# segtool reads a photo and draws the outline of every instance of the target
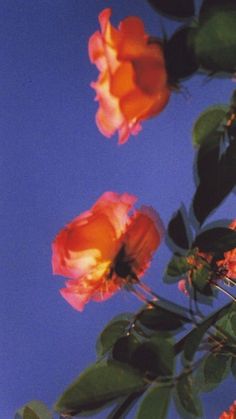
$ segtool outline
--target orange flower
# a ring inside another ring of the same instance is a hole
[[[227,412],[225,411],[220,415],[219,419],[236,419],[236,400],[235,400]]]
[[[157,214],[151,208],[143,207],[139,210],[134,212],[132,216],[128,214],[137,199],[133,195],[125,194],[119,195],[113,192],[105,192],[98,200],[90,210],[83,213],[72,221],[58,234],[53,243],[52,248],[53,253],[52,258],[53,273],[71,278],[66,282],[66,288],[60,290],[61,294],[75,309],[82,311],[85,305],[89,300],[102,301],[108,298],[125,285],[136,281],[146,270],[151,260],[153,253],[159,245],[161,240],[163,231],[162,224]]]
[[[160,113],[167,103],[170,95],[170,89],[168,85],[163,52],[160,42],[150,42],[150,38],[145,32],[143,22],[137,17],[128,17],[121,22],[118,29],[114,28],[110,23],[111,9],[105,9],[100,13],[99,18],[101,32],[97,31],[89,39],[89,54],[91,62],[95,63],[100,73],[97,81],[90,84],[96,91],[96,98],[100,104],[96,117],[96,123],[102,134],[109,138],[118,130],[120,144],[127,142],[130,134],[137,134],[141,128],[140,122]]]

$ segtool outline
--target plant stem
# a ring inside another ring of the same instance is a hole
[[[214,283],[214,287],[218,289],[222,292],[228,296],[235,302],[236,302],[236,298],[230,293],[219,285],[215,284]]]

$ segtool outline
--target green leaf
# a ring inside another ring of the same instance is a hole
[[[148,309],[144,310],[139,314],[137,318],[142,325],[149,329],[157,331],[172,331],[176,330],[180,328],[184,325],[186,321],[190,321],[184,317],[175,313],[169,311],[160,307],[153,307]]]
[[[209,269],[207,269],[204,265],[203,267],[193,270],[192,277],[192,283],[195,288],[201,293],[205,295],[210,296],[212,295],[212,293],[209,281],[210,279],[210,274]]]
[[[224,130],[224,126],[223,125],[225,121],[226,115],[229,107],[222,105],[215,105],[202,112],[200,116],[195,123],[193,129],[193,144],[196,146],[204,146],[208,148],[218,144]]]
[[[133,317],[134,316],[130,313],[127,313],[117,316],[110,322],[108,324],[104,329],[100,335],[97,342],[96,346],[98,355],[102,356],[108,352],[113,346],[115,343],[120,337],[125,335],[126,331],[130,324],[130,322]]]
[[[231,310],[233,303],[230,303],[215,312],[207,317],[200,323],[195,327],[192,330],[183,341],[184,354],[184,358],[187,363],[191,363],[197,350],[198,350],[200,344],[205,334],[209,328],[213,325]]]
[[[24,406],[16,412],[16,414],[19,418],[26,419],[52,419],[52,415],[48,409],[45,404],[40,401],[36,400],[34,400],[29,402]]]
[[[167,416],[168,410],[171,392],[171,388],[163,385],[163,386],[159,385],[155,385],[147,391],[138,411],[137,419],[158,419],[156,418],[165,419]]]
[[[184,376],[178,380],[176,387],[176,394],[177,396],[175,400],[177,408],[180,412],[183,418],[186,414],[186,413],[192,417],[197,418],[202,418],[202,409],[200,401],[197,397],[196,390],[193,386],[193,382],[192,378],[190,374]],[[182,415],[183,412],[183,417]]]
[[[170,261],[167,266],[166,273],[169,276],[174,277],[178,277],[184,274],[189,270],[191,266],[188,262],[186,256],[178,256],[174,255]]]
[[[211,148],[206,151],[206,147],[201,147],[198,154],[197,162],[198,166],[199,184],[193,200],[193,208],[197,220],[202,224],[205,219],[227,196],[233,189],[236,184],[236,141],[230,144],[220,159],[220,146],[218,145]]]
[[[196,30],[190,27],[184,27],[177,30],[168,41],[163,44],[165,60],[169,83],[172,85],[178,84],[179,80],[186,78],[193,74],[198,68],[198,63],[195,56],[194,47],[194,38]]]
[[[139,345],[136,350],[132,353],[131,358],[131,364],[136,368],[143,374],[151,379],[161,376],[171,375],[173,371],[174,361],[174,352],[173,345],[172,341],[168,338],[159,335],[157,336],[152,336],[149,340]]]
[[[25,407],[23,415],[23,419],[40,419],[40,418],[31,408],[27,407]]]
[[[217,140],[217,142],[211,142],[211,146],[206,146],[200,147],[197,157],[197,171],[199,182],[196,192],[193,199],[193,209],[197,220],[202,223],[212,210],[216,208],[226,195],[228,191],[221,190],[219,187],[220,170],[219,166],[220,152],[220,141]]]
[[[194,1],[192,0],[148,0],[152,7],[160,13],[166,15],[170,18],[184,19],[187,18],[192,17],[194,14]]]
[[[115,361],[104,361],[92,365],[88,368],[69,386],[56,403],[55,409],[58,413],[75,415],[82,412],[91,411],[102,407],[108,403],[119,398],[140,390],[144,388],[146,384],[144,380],[139,373],[129,366]]]
[[[236,322],[236,316],[235,312],[236,308],[236,305],[233,305],[231,308],[221,319],[216,322],[216,326],[223,331],[224,335],[226,335],[228,344],[232,344],[231,343],[235,345],[236,341],[235,331],[236,329],[236,325],[235,320]],[[218,336],[222,337],[221,333],[217,333]]]
[[[189,310],[186,308],[175,303],[171,301],[166,300],[162,298],[163,299],[161,299],[155,303],[155,305],[164,309],[170,312],[171,313],[175,314],[178,316],[180,316],[187,321],[190,319],[189,314]]]
[[[112,356],[115,360],[126,363],[130,363],[131,358],[132,354],[137,347],[139,346],[139,342],[136,336],[129,334],[129,335],[121,337],[115,342],[112,353]]]
[[[234,128],[231,128],[231,133],[228,134],[230,135],[234,135],[234,139],[227,148],[225,152],[222,156],[220,163],[220,181],[219,183],[221,192],[222,191],[224,191],[225,196],[232,191],[236,184],[236,138],[235,134],[236,133],[232,134],[232,129]]]
[[[190,245],[189,242],[187,230],[184,218],[182,212],[182,210],[178,210],[176,214],[174,216],[169,223],[168,228],[168,234],[171,239],[174,243],[176,245],[182,248],[187,249],[188,249]]]
[[[221,227],[215,227],[217,228],[208,229],[201,233],[197,236],[194,243],[193,242],[193,247],[198,247],[200,251],[208,253],[212,252],[216,254],[218,253],[221,254],[232,249],[236,248],[236,231],[229,228]]]
[[[230,323],[232,332],[235,331],[236,331],[236,315],[235,313],[231,316],[230,321]]]
[[[235,5],[235,0],[203,0],[199,15],[200,22],[202,22],[205,20],[213,13],[217,10],[235,10],[236,4]]]
[[[230,357],[228,356],[223,355],[219,354],[210,354],[206,359],[204,362],[203,366],[204,378],[204,384],[201,389],[203,391],[210,391],[217,387],[227,376],[230,370]]]
[[[220,354],[222,353],[212,354],[210,352],[209,356],[204,359],[196,371],[194,377],[194,381],[193,385],[197,388],[198,393],[201,392],[209,392],[216,388],[228,375],[230,371],[230,366],[231,358],[230,354]]]
[[[197,173],[198,177],[197,188],[193,201],[193,209],[197,220],[202,223],[209,214],[223,201],[236,185],[236,123],[232,122],[226,129],[226,123],[233,111],[235,104],[235,91],[231,99],[231,103],[230,107],[216,106],[209,108],[201,114],[194,127],[193,132],[194,141],[196,145],[201,145],[197,157]],[[228,146],[225,148],[226,142],[221,141],[228,136]],[[226,150],[222,153],[221,142]]]
[[[236,358],[232,358],[231,365],[231,370],[234,377],[236,378]]]
[[[229,8],[225,10],[217,9],[211,13],[202,21],[194,38],[195,44],[195,51],[199,64],[206,70],[212,73],[219,72],[234,73],[236,69],[236,64],[235,60],[236,52],[236,33],[235,29],[236,25],[236,9]]]

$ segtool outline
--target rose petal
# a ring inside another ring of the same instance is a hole
[[[164,228],[159,216],[154,209],[147,207],[142,207],[133,217],[122,240],[125,246],[125,250],[128,257],[132,262],[132,270],[138,275],[142,275],[148,267],[154,252],[159,246],[163,236]]]

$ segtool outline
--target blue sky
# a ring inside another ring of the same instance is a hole
[[[77,215],[90,207],[104,191],[128,192],[138,197],[137,207],[142,204],[151,205],[158,211],[166,226],[174,211],[183,203],[189,208],[194,189],[193,168],[194,152],[191,141],[192,126],[199,113],[210,104],[228,102],[235,85],[231,80],[219,79],[206,82],[206,77],[198,75],[182,84],[190,93],[173,93],[167,107],[158,117],[144,123],[142,132],[123,146],[118,146],[116,137],[108,140],[98,132],[94,119],[97,106],[89,83],[97,78],[97,70],[88,60],[87,46],[89,37],[98,27],[97,16],[106,6],[113,9],[112,23],[116,24],[126,16],[135,15],[143,18],[147,32],[153,35],[161,35],[161,21],[170,34],[178,24],[168,23],[159,17],[144,0],[43,0],[7,0],[1,0],[1,68],[0,108],[1,144],[0,168],[1,172],[1,262],[2,278],[0,376],[0,419],[12,418],[15,409],[32,399],[40,399],[51,406],[68,384],[87,366],[95,360],[95,345],[96,337],[111,317],[121,312],[136,310],[140,303],[123,291],[102,304],[89,303],[82,314],[72,309],[60,296],[58,291],[63,285],[65,279],[51,275],[51,242],[59,230]],[[186,298],[173,286],[163,285],[161,278],[170,253],[164,242],[144,280],[159,293],[186,305]],[[232,381],[228,380],[221,388],[204,396],[207,418],[214,418],[234,400],[235,394]],[[235,195],[232,194],[212,218],[235,218]],[[178,417],[175,411],[171,409],[170,418]],[[96,417],[104,418],[103,413]]]

